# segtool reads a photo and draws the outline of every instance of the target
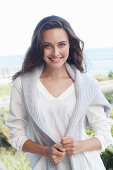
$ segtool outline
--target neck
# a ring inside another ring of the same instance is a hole
[[[66,77],[69,77],[68,73],[66,69],[65,64],[61,67],[60,68],[56,68],[48,67],[45,63],[43,73],[42,72],[42,77],[47,77],[53,79],[58,79]]]

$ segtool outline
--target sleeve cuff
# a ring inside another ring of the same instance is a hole
[[[22,151],[22,150],[24,143],[29,139],[25,136],[20,137],[22,138],[16,139],[11,139],[11,141],[10,141],[12,146],[18,151],[25,153],[26,152]]]
[[[24,144],[28,139],[26,136],[22,138],[21,141],[20,148],[19,146],[19,151],[24,152],[22,153],[26,153],[27,152],[23,151],[22,150]]]
[[[108,134],[106,137],[104,136],[95,135],[95,136],[101,143],[102,148],[98,150],[99,153],[104,152],[107,147],[111,144],[113,144],[113,136],[112,138],[111,134]]]

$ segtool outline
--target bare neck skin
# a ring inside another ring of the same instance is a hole
[[[45,78],[43,77],[48,78],[53,80],[56,79],[69,78],[70,77],[66,69],[65,65],[64,64],[61,68],[57,68],[55,69],[54,67],[54,69],[50,67],[49,67],[46,65],[45,64],[43,72],[41,76],[41,77]]]

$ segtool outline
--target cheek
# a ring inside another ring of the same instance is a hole
[[[43,52],[45,58],[47,56],[51,53],[47,50],[45,49],[44,49],[44,54]]]
[[[69,54],[69,48],[67,48],[63,50],[63,54],[66,56],[70,55]]]

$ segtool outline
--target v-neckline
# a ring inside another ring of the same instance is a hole
[[[40,89],[44,96],[49,97],[47,98],[57,100],[62,98],[63,97],[68,96],[66,95],[70,94],[71,90],[74,85],[74,83],[73,83],[63,92],[57,97],[54,97],[46,88],[43,84],[39,78],[39,82],[38,82],[41,88]]]

